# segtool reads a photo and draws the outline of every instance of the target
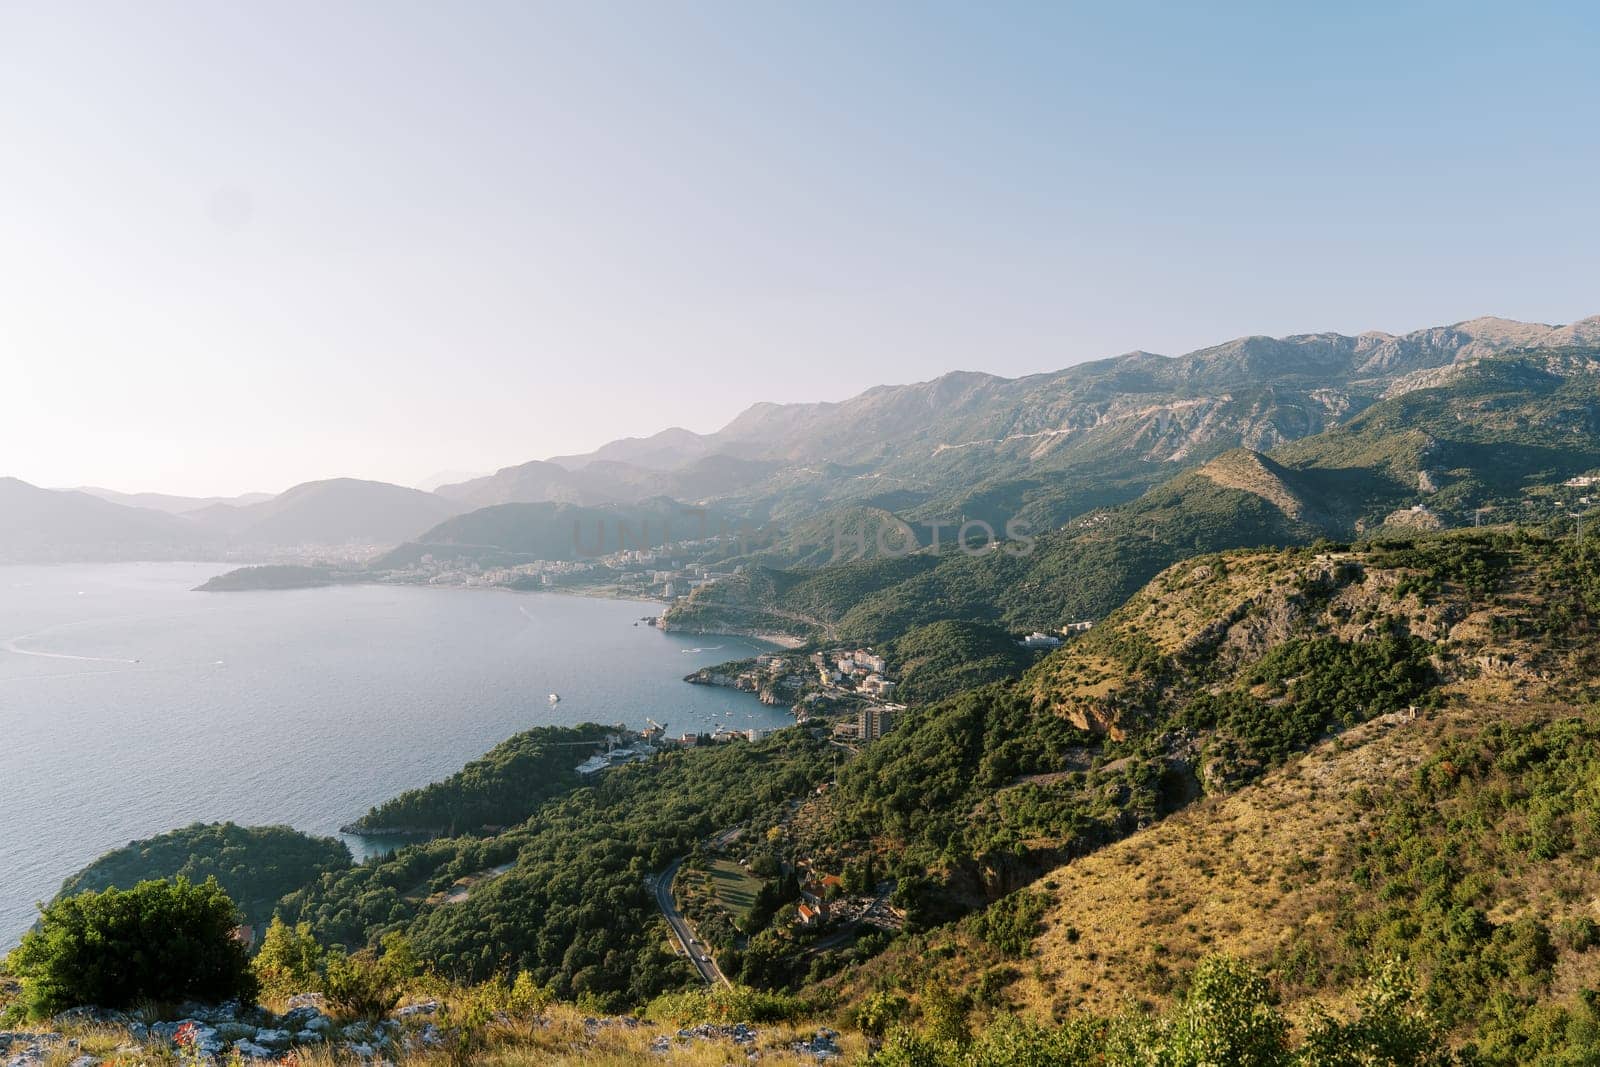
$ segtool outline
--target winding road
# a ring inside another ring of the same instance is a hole
[[[675,936],[702,978],[710,985],[732,985],[722,973],[703,942],[696,944],[697,935],[684,916],[677,910],[671,894],[672,883],[685,858],[679,857],[671,862],[668,866],[655,880],[655,894],[658,907],[672,929]]]

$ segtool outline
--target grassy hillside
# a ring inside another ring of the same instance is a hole
[[[1044,1011],[1112,1008],[1122,996],[1170,1002],[1186,973],[1205,955],[1221,949],[1254,960],[1270,974],[1287,1001],[1349,990],[1392,956],[1418,971],[1429,1008],[1448,1026],[1473,1037],[1490,1062],[1527,1062],[1549,1052],[1573,1019],[1592,1018],[1582,991],[1600,986],[1600,932],[1592,904],[1600,890],[1600,830],[1591,793],[1600,762],[1600,718],[1565,705],[1505,706],[1474,702],[1411,720],[1395,715],[1356,731],[1246,791],[1201,806],[1046,878],[1048,905],[1031,952],[1038,964],[1014,989],[1019,1001]]]
[[[1005,899],[1002,914],[1023,917],[1008,941],[993,922],[970,922],[915,938],[849,977],[846,997],[890,989],[915,994],[931,981],[983,982],[988,1011],[1013,1010],[1042,1021],[1119,1013],[1131,1003],[1158,1011],[1180,1003],[1192,973],[1219,951],[1255,964],[1290,1017],[1308,1024],[1313,1003],[1348,1013],[1360,991],[1392,961],[1414,974],[1422,1008],[1483,1063],[1583,1063],[1600,1031],[1593,990],[1600,986],[1600,929],[1594,909],[1600,836],[1592,793],[1600,758],[1600,716],[1565,705],[1471,702],[1411,718],[1397,713],[1360,726],[1236,793],[1208,798],[1144,831],[1046,874],[1033,887]]]

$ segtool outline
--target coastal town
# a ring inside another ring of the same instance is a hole
[[[692,684],[722,686],[761,695],[765,703],[778,703],[771,695],[779,691],[790,698],[798,724],[810,723],[838,742],[875,742],[892,730],[897,716],[906,706],[879,699],[893,692],[896,682],[885,676],[886,662],[869,649],[842,649],[802,656],[768,652],[750,660],[705,668],[684,678]],[[647,718],[647,727],[635,731],[620,723],[601,740],[601,749],[574,768],[581,777],[590,777],[608,769],[648,760],[661,752],[681,747],[738,742],[756,743],[764,739],[767,730],[719,725],[713,732],[668,734],[668,726]]]
[[[502,588],[520,591],[589,591],[617,596],[660,600],[671,603],[710,583],[736,575],[740,568],[720,570],[695,559],[713,550],[718,542],[680,542],[667,548],[627,549],[579,559],[532,559],[517,561],[472,558],[458,553],[446,554],[422,552],[411,558],[392,560],[371,575],[375,581],[398,584]]]
[[[749,659],[703,668],[685,677],[689,683],[725,687],[756,695],[765,704],[792,706],[797,723],[823,723],[829,725],[833,739],[846,742],[875,741],[891,730],[897,713],[905,711],[905,706],[891,700],[897,686],[884,657],[870,648],[839,647],[804,654],[796,652],[771,652]]]
[[[663,751],[706,744],[723,744],[737,741],[760,742],[767,732],[758,728],[740,729],[720,727],[713,732],[704,734],[683,733],[675,737],[667,735],[666,726],[647,719],[650,725],[642,730],[631,730],[620,723],[600,741],[602,749],[575,767],[578,776],[586,778],[612,768],[649,760]]]

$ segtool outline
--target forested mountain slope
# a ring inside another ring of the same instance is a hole
[[[1344,425],[1264,453],[1229,451],[1121,505],[1094,511],[1063,526],[974,555],[946,543],[937,558],[930,547],[892,562],[868,558],[710,586],[673,610],[668,622],[686,629],[730,628],[830,634],[853,640],[884,640],[917,625],[945,618],[1050,630],[1073,620],[1102,617],[1166,565],[1195,554],[1245,546],[1309,544],[1319,537],[1352,538],[1382,531],[1459,528],[1482,522],[1566,520],[1568,510],[1584,506],[1563,482],[1600,469],[1600,376],[1587,373],[1562,376],[1549,371],[1558,354],[1534,351],[1515,358],[1479,360],[1459,369],[1448,384],[1377,402]],[[835,540],[853,551],[860,542],[876,545],[875,527],[856,524]],[[838,597],[813,595],[819,589],[842,591]],[[1575,358],[1591,349],[1573,350],[1560,358]]]
[[[1189,561],[1165,573],[1086,638],[1049,657],[1017,686],[934,706],[844,770],[825,819],[925,863],[945,892],[998,901],[983,918],[916,936],[833,984],[848,998],[982,978],[989,1012],[1011,1004],[1046,1019],[1172,1001],[1203,957],[1221,951],[1262,967],[1291,1008],[1308,998],[1339,1002],[1393,957],[1415,971],[1426,1005],[1449,1031],[1489,1063],[1522,1063],[1581,1048],[1598,1022],[1590,992],[1600,975],[1594,863],[1600,844],[1593,785],[1600,763],[1595,647],[1586,637],[1600,621],[1600,541],[1558,542],[1497,534],[1434,538],[1355,551],[1236,553]]]

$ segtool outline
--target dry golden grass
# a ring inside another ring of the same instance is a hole
[[[1406,723],[1392,716],[1365,725],[1295,761],[1251,787],[1229,796],[1203,801],[1141,833],[1050,873],[1055,902],[1035,943],[1036,963],[1010,991],[1033,1014],[1046,1017],[1061,1011],[1113,1012],[1129,1000],[1159,1005],[1169,1001],[1183,976],[1208,953],[1220,951],[1263,962],[1295,937],[1330,923],[1343,871],[1339,861],[1366,826],[1349,798],[1355,785],[1391,782],[1406,776],[1432,747],[1443,718]]]
[[[133,1044],[126,1031],[114,1026],[90,1025],[71,1028],[67,1035],[75,1044],[62,1043],[50,1049],[43,1062],[45,1067],[66,1067],[86,1054],[102,1060],[106,1066],[162,1061],[145,1059],[143,1053],[133,1053],[119,1057],[116,1050],[129,1047]]]
[[[1131,1002],[1156,1007],[1168,1005],[1189,971],[1206,955],[1220,950],[1264,966],[1290,948],[1333,951],[1342,933],[1335,928],[1341,899],[1351,888],[1350,869],[1359,839],[1379,832],[1381,813],[1369,812],[1357,797],[1405,782],[1444,736],[1497,720],[1557,718],[1572,713],[1566,705],[1507,706],[1478,702],[1407,721],[1403,715],[1384,716],[1323,745],[1237,794],[1206,800],[1134,836],[1056,870],[1041,881],[1054,896],[1033,956],[1007,993],[1030,1014],[1044,1019],[1074,1012],[1111,1012]],[[1578,861],[1561,860],[1502,874],[1501,901],[1490,918],[1498,924],[1531,913],[1552,924],[1566,916],[1600,917],[1600,874]],[[1600,981],[1600,956],[1574,956],[1557,972],[1553,994],[1575,993]],[[1337,1009],[1342,991],[1285,989],[1291,1009],[1303,993]]]
[[[812,1038],[818,1026],[753,1025],[757,1038],[751,1046],[741,1046],[727,1039],[677,1038],[677,1027],[640,1021],[632,1026],[614,1018],[599,1026],[586,1026],[586,1016],[569,1005],[548,1007],[539,1018],[496,1023],[486,1030],[484,1044],[470,1053],[465,1062],[493,1067],[521,1067],[525,1065],[609,1065],[621,1067],[643,1064],[692,1067],[748,1063],[750,1050],[759,1051],[761,1063],[790,1067],[816,1063],[815,1058],[793,1051],[795,1042]],[[64,1067],[86,1053],[103,1059],[106,1067],[177,1063],[176,1055],[168,1048],[150,1046],[118,1055],[117,1050],[134,1045],[126,1031],[112,1025],[71,1026],[62,1032],[76,1044],[59,1043],[48,1051],[43,1067]],[[279,1061],[301,1067],[344,1067],[361,1061],[332,1047],[299,1048]],[[451,1067],[452,1057],[445,1048],[403,1053],[389,1061],[400,1067]],[[837,1040],[845,1062],[855,1062],[866,1053],[859,1035],[842,1034]],[[670,1043],[664,1051],[655,1051],[652,1046],[664,1036]]]

